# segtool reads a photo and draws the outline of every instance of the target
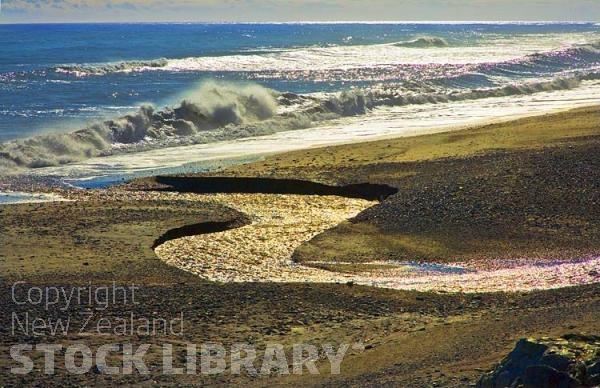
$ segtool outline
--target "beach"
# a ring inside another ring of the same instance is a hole
[[[179,175],[176,185],[167,179],[148,177],[107,189],[45,188],[67,201],[0,206],[2,282],[7,297],[16,280],[40,287],[137,283],[141,305],[126,307],[141,316],[175,317],[183,310],[185,342],[217,341],[226,344],[251,341],[261,349],[268,343],[327,342],[346,343],[360,341],[366,345],[365,351],[351,351],[342,365],[342,375],[240,376],[164,376],[155,368],[150,374],[109,377],[95,374],[72,376],[60,365],[54,377],[35,373],[27,376],[3,375],[3,384],[43,383],[59,377],[74,384],[102,384],[108,381],[129,384],[284,384],[358,386],[380,384],[463,386],[475,383],[523,337],[558,337],[571,333],[598,333],[600,304],[597,266],[600,217],[598,192],[600,108],[583,108],[441,133],[294,151],[208,173]],[[304,185],[285,185],[286,193],[257,193],[247,180],[236,189],[235,180],[241,177],[302,180],[330,185],[317,188],[325,193],[333,187],[363,183],[395,188],[378,199],[349,198],[346,189],[334,195],[292,194]],[[67,344],[84,340],[92,349],[108,341],[162,344],[169,336],[79,336],[71,333],[57,338]],[[201,193],[193,179],[209,176],[234,179],[227,193]],[[1,298],[3,320],[9,320],[11,311],[44,315],[43,306],[15,306],[8,297]],[[2,335],[3,355],[15,340],[27,341],[27,334]],[[102,316],[119,316],[124,306],[111,306]],[[70,308],[75,324],[84,318],[76,314],[81,305]],[[158,362],[158,353],[148,355],[148,363]],[[11,359],[1,358],[2,367],[11,365]],[[3,322],[4,334],[11,322]]]

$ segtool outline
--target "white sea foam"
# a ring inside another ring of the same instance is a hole
[[[280,132],[265,136],[171,148],[165,148],[136,153],[94,158],[76,164],[32,170],[27,173],[38,175],[50,175],[86,179],[94,177],[121,176],[131,174],[147,175],[159,173],[161,169],[174,168],[198,164],[193,168],[222,164],[227,161],[301,149],[392,137],[417,135],[458,129],[471,125],[509,119],[522,116],[542,114],[561,109],[600,104],[600,81],[584,81],[579,88],[544,92],[536,94],[441,103],[434,106],[429,104],[378,108],[363,116],[343,118],[319,127]]]
[[[567,46],[563,36],[552,39],[547,37],[540,41],[534,38],[517,42],[506,41],[498,42],[496,47],[481,45],[449,47],[445,44],[432,49],[430,45],[418,40],[414,41],[414,46],[391,44],[356,46],[317,47],[274,52],[275,53],[209,57],[192,57],[180,59],[169,59],[164,67],[141,67],[137,70],[200,71],[263,71],[340,70],[358,68],[387,68],[391,66],[414,64],[471,64],[506,61],[533,54]]]
[[[366,89],[351,90],[339,93],[308,96],[276,92],[254,84],[204,83],[194,92],[189,95],[176,107],[159,110],[152,106],[142,106],[136,113],[97,123],[71,133],[52,133],[0,144],[0,166],[6,169],[22,167],[37,168],[71,163],[98,156],[127,152],[139,152],[154,148],[161,148],[244,138],[323,125],[332,120],[347,117],[364,115],[380,107],[400,107],[414,105],[427,105],[429,110],[435,104],[525,95],[578,88],[582,81],[600,78],[596,72],[541,81],[512,84],[491,88],[481,88],[450,92],[443,88],[436,89],[426,85],[422,88],[409,91],[389,85]]]
[[[314,71],[337,70],[364,68],[386,68],[399,65],[440,64],[471,64],[507,61],[534,54],[567,48],[577,44],[582,44],[597,39],[597,35],[589,33],[549,34],[532,34],[525,36],[509,36],[505,35],[489,38],[484,41],[474,41],[469,45],[454,45],[445,38],[416,36],[408,41],[384,44],[360,45],[348,45],[325,47],[309,47],[289,49],[271,49],[257,53],[249,52],[245,54],[175,58],[100,64],[65,65],[56,68],[56,72],[69,73],[79,76],[100,75],[116,72],[151,71],[219,71],[223,72]]]

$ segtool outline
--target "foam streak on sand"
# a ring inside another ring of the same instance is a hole
[[[229,282],[309,282],[322,283],[345,282],[388,288],[427,291],[491,292],[498,291],[524,291],[555,288],[592,283],[600,281],[600,256],[576,261],[552,262],[530,260],[523,262],[488,262],[484,265],[474,262],[448,266],[447,272],[441,263],[433,271],[431,266],[410,265],[399,263],[393,265],[375,260],[369,264],[382,264],[382,268],[366,270],[357,274],[340,273],[294,264],[291,256],[297,247],[322,232],[356,215],[361,211],[376,204],[370,201],[332,196],[313,196],[258,194],[215,194],[211,195],[188,195],[196,200],[222,204],[232,207],[250,216],[252,223],[243,227],[226,231],[171,240],[156,248],[156,254],[167,263],[212,281]]]
[[[0,205],[12,204],[21,203],[40,203],[44,202],[65,201],[66,199],[54,194],[42,193],[36,193],[14,192],[0,192]]]

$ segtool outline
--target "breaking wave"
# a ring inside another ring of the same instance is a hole
[[[22,167],[34,168],[66,164],[97,156],[103,156],[116,153],[141,151],[154,148],[204,143],[271,134],[282,131],[307,128],[324,121],[349,116],[362,115],[377,107],[443,103],[458,101],[531,94],[541,92],[572,89],[578,87],[583,80],[600,79],[600,73],[591,72],[548,80],[483,88],[449,90],[434,84],[414,86],[384,84],[380,86],[317,96],[288,93],[282,93],[253,84],[242,85],[222,82],[207,82],[191,93],[176,107],[169,107],[159,110],[152,106],[142,106],[136,113],[94,124],[73,133],[47,134],[0,144],[0,169]]]
[[[518,75],[525,76],[530,75],[539,76],[579,67],[593,67],[600,66],[600,40],[586,44],[576,45],[568,48],[542,53],[531,54],[524,57],[512,60],[493,63],[486,63],[477,65],[477,70],[488,75],[513,76]]]
[[[178,107],[157,111],[151,106],[142,106],[137,113],[98,123],[72,133],[49,134],[36,136],[28,139],[10,141],[0,145],[0,167],[43,167],[64,164],[110,153],[113,149],[146,141],[192,136],[199,133],[231,125],[241,125],[268,119],[274,115],[277,105],[273,91],[254,85],[235,85],[224,83],[205,83],[183,100]]]
[[[400,47],[415,48],[424,48],[437,47],[435,48],[448,47],[449,44],[444,38],[432,36],[427,36],[425,37],[420,37],[412,40],[401,42],[394,43],[394,46]]]
[[[193,57],[174,59],[160,59],[148,61],[128,61],[116,63],[100,64],[67,65],[54,68],[54,71],[80,77],[118,73],[153,71],[169,71],[173,72],[198,71],[247,72],[251,73],[272,72],[277,76],[293,76],[295,71],[302,75],[306,72],[345,73],[352,73],[352,77],[362,74],[372,74],[373,79],[389,76],[397,76],[433,73],[437,76],[443,76],[446,68],[467,72],[476,72],[491,76],[546,76],[550,73],[600,65],[600,41],[515,57],[515,53],[509,50],[498,56],[485,57],[480,48],[469,54],[469,63],[453,63],[442,50],[433,50],[427,58],[428,63],[423,63],[423,55],[407,53],[406,48],[449,47],[447,42],[441,37],[422,37],[410,41],[366,46],[345,46],[306,48],[290,50],[281,50],[213,57]],[[377,57],[380,64],[373,64],[373,57]]]
[[[92,64],[74,65],[67,65],[56,67],[53,70],[58,73],[64,73],[78,76],[95,75],[103,75],[113,73],[122,73],[136,71],[142,68],[151,69],[161,68],[168,65],[168,60],[163,58],[160,59],[147,61],[129,61],[96,65]]]
[[[600,79],[600,73],[591,73],[589,74],[567,77],[561,77],[546,81],[529,82],[520,84],[511,84],[499,87],[449,91],[445,90],[438,90],[432,85],[424,86],[422,92],[407,91],[401,87],[382,86],[377,88],[342,93],[319,102],[319,107],[312,109],[320,114],[333,113],[340,116],[349,116],[363,114],[374,108],[381,106],[397,106],[444,103],[488,98],[535,94],[535,93],[574,89],[581,85],[581,81]]]

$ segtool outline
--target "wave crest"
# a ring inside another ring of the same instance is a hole
[[[568,77],[495,87],[451,91],[437,88],[434,84],[422,85],[420,91],[408,90],[398,86],[385,85],[377,88],[359,89],[319,97],[278,92],[256,85],[241,85],[211,82],[203,84],[183,100],[179,106],[156,111],[153,106],[142,106],[137,113],[93,125],[73,133],[42,135],[27,139],[0,144],[0,167],[26,167],[33,168],[65,164],[96,156],[108,155],[117,152],[132,152],[162,147],[203,143],[271,134],[282,131],[306,128],[323,121],[349,116],[363,115],[375,107],[444,103],[458,101],[531,94],[550,91],[578,88],[582,80],[600,79],[600,73],[591,72]]]
[[[521,75],[529,76],[534,75],[543,75],[580,67],[582,65],[593,68],[600,65],[600,41],[595,41],[587,44],[577,45],[564,49],[541,53],[537,53],[513,60],[493,63],[489,63],[477,65],[477,71],[490,75],[510,76]]]
[[[68,74],[77,76],[102,75],[113,73],[124,73],[136,71],[142,68],[161,68],[167,66],[169,62],[164,58],[146,61],[129,61],[105,64],[99,64],[67,65],[55,67],[54,72]]]
[[[426,36],[424,37],[420,37],[412,40],[394,43],[393,45],[398,47],[415,48],[428,48],[437,47],[435,48],[449,47],[449,43],[445,39],[441,37],[431,36]]]
[[[158,140],[176,137],[192,136],[200,132],[232,125],[248,124],[272,117],[276,112],[277,104],[274,92],[257,85],[238,85],[211,82],[202,84],[199,88],[184,99],[178,107],[157,111],[151,106],[142,106],[137,113],[95,124],[73,133],[40,135],[27,139],[11,141],[0,145],[0,165],[6,166],[34,168],[65,164],[109,153],[116,144],[130,145],[147,140]]]
[[[320,48],[301,48],[293,50],[271,51],[220,56],[205,56],[171,59],[164,58],[148,61],[127,61],[118,63],[69,65],[56,67],[53,71],[74,75],[79,77],[115,73],[154,71],[163,71],[180,72],[184,71],[263,72],[267,73],[271,71],[303,74],[307,71],[334,72],[338,71],[359,70],[363,72],[371,70],[379,76],[381,71],[394,73],[409,66],[411,74],[423,67],[430,67],[434,73],[440,64],[452,65],[453,61],[448,62],[448,55],[434,49],[426,59],[431,63],[422,63],[424,57],[419,54],[411,54],[393,47],[408,48],[436,48],[450,47],[445,38],[430,36],[402,42],[361,46],[343,46]],[[456,62],[453,66],[466,66],[479,67],[481,72],[492,74],[534,73],[539,72],[557,71],[600,63],[600,41],[547,51],[516,57],[514,53],[505,53],[496,59],[493,55],[487,61],[479,53],[477,57],[472,57],[470,64]],[[374,55],[387,65],[372,65]]]

